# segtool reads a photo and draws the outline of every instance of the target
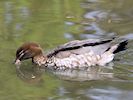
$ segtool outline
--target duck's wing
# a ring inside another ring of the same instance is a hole
[[[98,39],[89,39],[85,40],[77,40],[71,41],[62,45],[59,46],[46,56],[50,57],[55,56],[55,57],[64,58],[70,56],[72,54],[77,54],[75,55],[86,53],[90,53],[88,52],[92,51],[97,54],[100,54],[104,52],[109,48],[110,44],[110,42],[114,39],[108,39],[104,40]]]

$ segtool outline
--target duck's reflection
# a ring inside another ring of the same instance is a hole
[[[82,81],[97,80],[112,79],[114,75],[113,74],[113,70],[111,66],[111,68],[109,67],[105,67],[95,66],[87,68],[81,69],[74,69],[58,70],[43,68],[41,68],[41,69],[34,65],[35,66],[26,66],[28,67],[22,66],[17,66],[16,69],[18,77],[24,81],[25,81],[29,83],[35,83],[41,81],[42,77],[41,77],[44,72],[48,73],[53,74],[60,79],[64,80],[75,81]]]
[[[97,80],[112,79],[113,77],[113,69],[112,69],[108,67],[93,66],[93,67],[86,68],[77,70],[78,69],[72,70],[73,69],[61,70],[55,70],[51,72],[59,78],[64,80],[75,81],[82,81]]]
[[[37,67],[35,66],[37,65],[31,65],[27,66],[23,65],[20,66],[19,64],[17,67],[16,65],[16,72],[18,77],[22,80],[28,83],[32,83],[30,84],[34,83],[38,83],[42,80],[42,76],[41,78],[42,74],[42,71]]]

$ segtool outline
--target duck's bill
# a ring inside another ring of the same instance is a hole
[[[18,59],[17,58],[14,62],[15,65],[20,65],[21,63],[22,62]]]

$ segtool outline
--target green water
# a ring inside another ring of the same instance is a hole
[[[132,100],[133,96],[133,56],[133,20],[133,0],[0,0],[0,100]],[[60,44],[64,43],[71,40],[78,39],[109,37],[113,36],[122,36],[130,40],[128,46],[128,50],[116,55],[116,59],[118,59],[114,61],[114,67],[111,71],[111,76],[105,80],[103,78],[94,80],[93,79],[99,75],[93,76],[91,81],[82,81],[76,77],[78,79],[76,81],[71,79],[67,78],[67,80],[59,76],[56,76],[51,73],[43,71],[39,71],[33,68],[34,65],[29,61],[24,62],[21,69],[22,73],[16,70],[15,65],[12,63],[15,57],[15,52],[18,47],[24,42],[33,41],[39,43],[46,52]],[[32,75],[36,75],[35,79]]]

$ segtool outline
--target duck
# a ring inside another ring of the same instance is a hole
[[[29,59],[32,59],[32,62],[36,64],[41,67],[57,69],[59,70],[66,69],[76,69],[89,67],[94,66],[104,66],[109,63],[112,62],[115,56],[115,54],[119,52],[127,49],[126,46],[128,44],[128,40],[121,40],[114,38],[110,38],[112,39],[94,39],[78,40],[74,40],[64,44],[58,46],[47,54],[43,53],[43,50],[40,45],[34,42],[30,42],[22,44],[16,51],[16,54],[15,65],[20,65],[22,61]]]

